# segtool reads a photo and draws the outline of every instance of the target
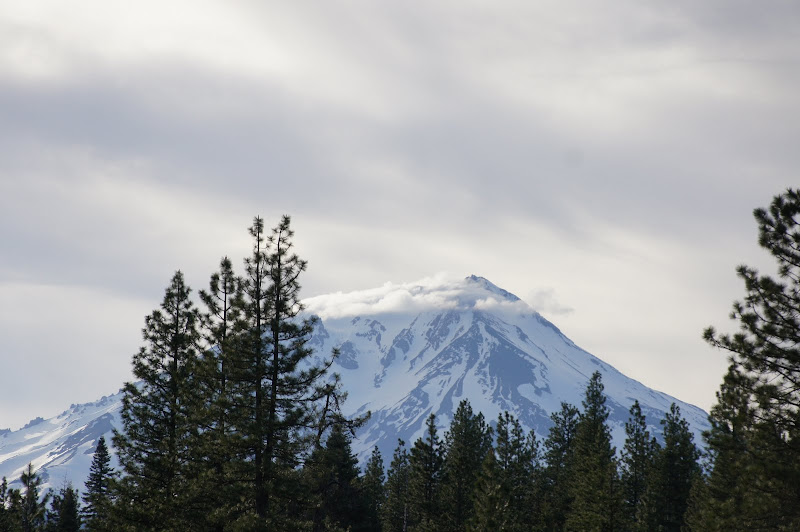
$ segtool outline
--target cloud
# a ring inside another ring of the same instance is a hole
[[[378,288],[344,293],[340,292],[308,298],[303,302],[308,312],[326,319],[398,313],[415,313],[436,310],[458,309],[463,310],[490,310],[496,312],[528,312],[532,310],[527,304],[510,294],[504,293],[489,283],[469,278],[455,278],[446,272],[414,282],[397,284],[389,282]]]
[[[554,288],[550,287],[546,288],[541,288],[530,292],[527,298],[527,300],[534,309],[541,313],[549,315],[568,315],[574,312],[575,309],[562,303],[557,299]]]

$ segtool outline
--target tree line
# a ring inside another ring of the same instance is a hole
[[[638,401],[631,406],[624,448],[618,458],[612,444],[600,372],[594,373],[587,386],[582,410],[565,403],[551,417],[553,424],[546,439],[540,443],[533,431],[525,433],[518,419],[507,411],[500,415],[493,426],[465,400],[460,403],[444,436],[440,439],[435,414],[427,418],[425,435],[416,440],[409,451],[400,439],[387,470],[377,446],[361,472],[351,447],[352,433],[345,423],[333,423],[322,439],[315,443],[287,483],[296,496],[281,518],[286,530],[377,532],[411,531],[682,530],[691,488],[700,473],[699,453],[688,425],[675,404],[662,420],[663,446],[650,434]],[[144,509],[138,508],[131,514],[125,494],[133,480],[124,470],[120,479],[111,468],[108,449],[102,436],[98,442],[81,508],[77,492],[69,485],[40,499],[37,491],[41,481],[31,467],[23,474],[23,491],[7,490],[4,483],[0,495],[11,502],[0,516],[1,530],[47,531],[104,530],[213,530],[213,516],[220,508],[213,502],[171,519],[156,519],[146,526],[135,521]],[[257,529],[253,522],[242,525],[232,521],[222,523],[221,529]],[[185,489],[193,489],[185,479]]]
[[[298,277],[307,265],[292,252],[292,233],[288,216],[267,237],[260,217],[251,225],[252,250],[239,277],[226,257],[201,294],[202,311],[196,307],[180,271],[174,275],[159,308],[145,318],[144,345],[132,360],[137,382],[125,384],[121,430],[113,435],[120,468],[112,472],[105,440],[100,438],[82,497],[69,485],[40,495],[41,480],[31,465],[21,474],[21,490],[0,483],[0,531],[85,530],[129,530],[490,531],[675,531],[800,530],[800,195],[800,191],[790,189],[775,197],[769,209],[755,209],[760,244],[778,261],[777,278],[744,266],[737,268],[747,294],[730,315],[741,327],[736,334],[703,333],[707,342],[728,352],[730,364],[712,409],[703,458],[676,404],[662,418],[660,441],[650,434],[638,401],[631,406],[624,445],[619,455],[612,446],[601,376],[597,372],[589,379],[581,409],[565,403],[551,416],[552,428],[541,443],[506,411],[491,425],[464,400],[440,440],[435,416],[428,417],[425,434],[409,448],[400,440],[387,467],[377,447],[361,472],[350,444],[364,417],[348,419],[339,410],[346,395],[330,367],[338,353],[320,357],[307,346],[315,322],[301,317]]]
[[[507,411],[501,414],[492,428],[481,413],[474,413],[468,401],[461,401],[442,440],[438,438],[434,415],[428,417],[426,435],[415,442],[409,452],[400,440],[390,463],[377,510],[380,525],[369,530],[399,531],[515,531],[588,530],[609,531],[682,530],[691,488],[700,473],[699,453],[688,425],[675,404],[661,421],[663,444],[650,434],[638,401],[631,406],[624,447],[619,456],[612,445],[601,375],[597,371],[588,382],[581,410],[565,402],[551,417],[552,426],[547,437],[540,443],[533,431],[525,433],[518,419]],[[375,450],[367,466],[368,473],[380,458]]]

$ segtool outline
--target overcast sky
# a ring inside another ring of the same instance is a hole
[[[530,303],[579,345],[647,385],[708,409],[726,367],[725,356],[700,340],[706,325],[733,330],[727,313],[744,290],[733,269],[742,262],[773,272],[771,260],[758,247],[751,211],[800,181],[800,5],[794,1],[465,1],[345,2],[63,1],[5,0],[0,6],[0,425],[16,429],[35,416],[51,417],[71,405],[115,392],[130,375],[130,356],[140,348],[143,317],[158,305],[174,269],[182,269],[195,290],[203,288],[224,254],[239,262],[249,245],[246,229],[257,213],[272,227],[284,213],[292,215],[298,252],[309,261],[303,296],[407,282],[445,272],[451,276],[481,275]]]

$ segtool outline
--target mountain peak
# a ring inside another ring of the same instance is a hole
[[[483,277],[472,274],[464,279],[465,281],[476,284],[489,291],[500,296],[509,301],[513,302],[520,301],[520,298],[513,294],[499,287]]]

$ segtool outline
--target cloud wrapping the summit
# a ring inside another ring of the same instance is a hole
[[[416,281],[396,284],[389,282],[378,288],[345,293],[339,292],[309,298],[303,301],[307,311],[324,319],[332,319],[370,315],[422,312],[436,310],[486,310],[515,313],[533,312],[532,308],[522,300],[512,298],[493,291],[489,286],[495,287],[481,279],[457,278],[444,273]]]

